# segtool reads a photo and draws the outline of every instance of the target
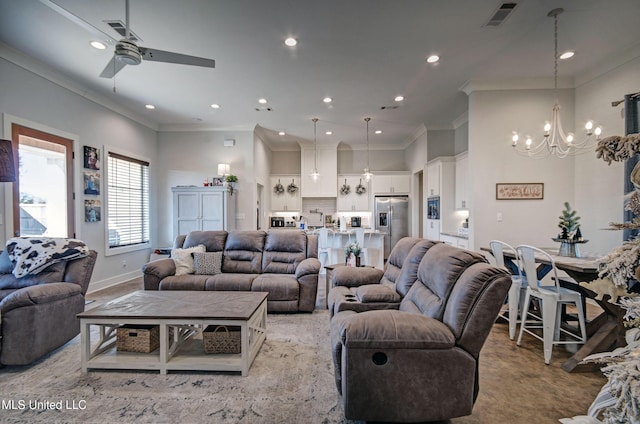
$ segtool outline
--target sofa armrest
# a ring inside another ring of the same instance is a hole
[[[367,267],[338,267],[332,271],[331,275],[332,281],[332,286],[337,286],[356,287],[364,285],[379,284],[385,272],[377,268]]]
[[[29,286],[18,289],[8,295],[0,301],[0,314],[5,314],[10,311],[22,307],[48,303],[63,299],[69,298],[76,295],[82,295],[82,289],[78,284],[61,282]]]
[[[368,284],[355,288],[355,295],[360,302],[365,303],[400,303],[402,299],[400,295],[389,287],[381,284]]]
[[[176,269],[174,260],[170,258],[163,258],[148,263],[142,266],[143,278],[143,285],[145,290],[159,290],[159,285],[161,280],[168,276],[175,275]]]
[[[378,310],[355,314],[340,323],[341,329],[340,337],[343,345],[347,348],[402,349],[451,349],[455,344],[455,337],[447,325],[435,319],[418,314],[395,310]]]
[[[319,260],[316,258],[307,258],[300,262],[296,268],[295,273],[296,278],[299,279],[304,276],[307,275],[319,274],[321,265]]]

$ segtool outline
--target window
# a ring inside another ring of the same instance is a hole
[[[146,248],[149,241],[149,162],[120,154],[112,151],[107,151],[107,236],[109,249],[127,247],[137,248],[141,247]]]

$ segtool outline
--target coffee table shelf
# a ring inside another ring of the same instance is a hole
[[[133,293],[77,315],[81,320],[82,372],[92,369],[125,369],[158,370],[162,375],[171,370],[238,371],[245,377],[266,336],[267,293],[257,292],[148,292],[142,291]],[[124,352],[116,350],[116,328],[125,324],[158,325],[160,330],[160,347],[151,353]],[[241,352],[237,354],[205,354],[201,331],[210,325],[240,326],[241,340]],[[97,340],[92,340],[91,326],[98,326]],[[173,338],[169,337],[169,327],[174,329]]]

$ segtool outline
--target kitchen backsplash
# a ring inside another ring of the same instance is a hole
[[[323,217],[329,215],[336,219],[336,212],[337,208],[336,203],[336,198],[302,198],[302,209],[301,213],[304,217],[307,223],[307,226],[321,226],[325,224],[320,220],[323,219],[320,214],[310,213],[311,210],[318,210],[324,213]]]

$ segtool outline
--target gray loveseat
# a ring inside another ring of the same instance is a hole
[[[330,295],[334,314],[330,322],[330,335],[337,388],[341,395],[346,418],[355,420],[405,422],[438,421],[471,414],[479,389],[478,361],[480,352],[509,290],[512,280],[506,271],[488,264],[483,255],[440,243],[404,239],[390,255],[396,259],[379,284],[372,285],[378,292],[376,296],[363,297],[355,287],[335,287]],[[340,277],[355,286],[358,268],[334,276],[334,283],[341,284]],[[398,268],[397,261],[403,257],[402,267]],[[366,276],[371,284],[373,277]]]
[[[65,262],[55,263],[38,274],[17,278],[12,274],[13,267],[6,252],[0,253],[0,365],[26,365],[61,346],[80,333],[79,319],[75,316],[85,310],[85,295],[88,288],[97,256],[97,252],[90,250],[88,256]]]
[[[176,237],[173,248],[188,248],[204,244],[207,252],[222,252],[222,261],[221,272],[213,275],[200,275],[194,274],[176,275],[176,266],[172,259],[160,259],[143,265],[143,281],[145,290],[207,290],[230,291],[253,291],[268,292],[267,304],[268,312],[311,312],[315,307],[320,263],[317,257],[317,236],[308,235],[298,230],[248,231],[196,231]]]

